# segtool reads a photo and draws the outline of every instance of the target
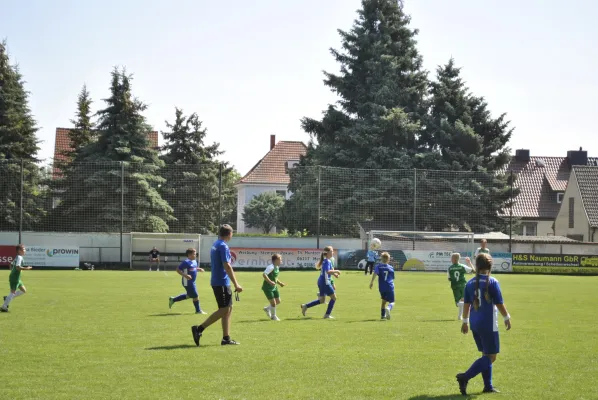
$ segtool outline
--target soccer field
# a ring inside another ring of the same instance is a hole
[[[390,321],[380,321],[378,291],[368,289],[369,278],[358,272],[346,272],[336,281],[339,300],[333,313],[335,320],[323,320],[324,306],[314,307],[302,318],[299,305],[315,298],[317,272],[281,272],[280,279],[289,285],[281,290],[282,302],[278,310],[281,322],[268,321],[262,309],[267,303],[261,291],[261,274],[256,272],[237,273],[244,290],[233,311],[232,337],[242,345],[220,347],[221,331],[219,323],[206,330],[199,349],[193,343],[190,326],[204,320],[205,316],[194,315],[192,301],[179,302],[169,311],[167,297],[181,293],[180,278],[174,272],[30,271],[21,274],[29,293],[12,301],[9,313],[0,313],[1,399],[431,399],[460,398],[454,374],[465,371],[478,356],[471,335],[463,336],[445,273],[397,273],[397,302]],[[598,366],[597,277],[499,275],[499,279],[514,328],[507,333],[501,325],[501,352],[494,367],[494,384],[503,393],[483,395],[480,375],[468,385],[472,398],[547,399],[598,399]],[[209,283],[209,272],[198,276],[202,309],[213,312],[216,304]],[[1,271],[0,278],[2,295],[8,294],[8,271]]]

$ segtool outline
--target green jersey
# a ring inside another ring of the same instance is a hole
[[[458,286],[465,285],[467,282],[465,276],[466,272],[471,272],[472,270],[471,268],[459,263],[460,264],[454,264],[450,266],[447,273],[449,281],[451,282],[451,286]]]
[[[23,265],[23,257],[19,255],[18,254],[11,264],[11,271],[9,277],[9,281],[13,281],[18,282],[20,279],[21,274],[21,270],[16,267],[22,267]]]
[[[279,267],[271,264],[265,269],[264,273],[271,281],[276,283],[279,275]],[[276,286],[277,285],[273,286],[264,279],[262,287],[262,290],[271,291],[276,289]]]
[[[490,255],[490,250],[487,248],[481,248],[481,247],[476,250],[475,254],[476,258],[479,254],[486,254]]]

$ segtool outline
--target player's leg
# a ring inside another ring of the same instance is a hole
[[[327,289],[327,293],[325,293],[329,296],[330,300],[327,308],[326,313],[324,316],[325,319],[330,319],[334,318],[331,315],[333,309],[337,299],[337,297],[332,286],[328,286]]]
[[[281,303],[280,302],[280,295],[278,289],[275,289],[273,293],[273,297],[270,302],[270,309],[271,319],[277,321],[279,320],[277,313],[276,306]]]
[[[152,259],[150,256],[149,261],[149,270],[151,273],[152,267]]]
[[[195,283],[188,284],[186,288],[187,294],[186,292],[187,298],[193,299],[193,304],[195,309],[195,313],[198,314],[206,314],[206,313],[202,311],[200,305],[198,292]]]
[[[492,393],[499,392],[495,387],[494,389],[492,382],[493,364],[496,360],[498,354],[500,350],[500,345],[499,336],[498,332],[492,332],[492,334],[484,335],[483,339],[483,343],[484,355],[490,359],[490,363],[489,367],[485,370],[481,372],[484,383],[484,393]]]
[[[157,270],[159,273],[160,269],[160,259],[158,258],[156,259],[157,265]]]
[[[384,298],[384,297],[383,293],[380,294],[382,295],[381,302],[381,319],[386,319],[387,313],[387,307],[386,309],[387,302]]]
[[[214,294],[218,306],[218,310],[213,313],[200,325],[192,326],[192,332],[193,338],[197,346],[199,346],[200,337],[201,337],[204,330],[217,321],[225,317],[229,311],[229,308],[232,307],[232,292],[228,286],[212,286]]]
[[[23,295],[27,293],[26,287],[21,283],[23,282],[19,282],[18,285],[17,289],[14,294],[13,298]]]
[[[466,390],[468,382],[479,374],[489,369],[492,363],[490,358],[485,355],[484,347],[488,342],[487,338],[488,334],[483,332],[477,332],[472,330],[472,334],[477,347],[482,354],[482,356],[475,361],[465,373],[459,374],[457,376],[457,380],[459,384],[460,390],[463,395],[466,395]]]
[[[2,306],[1,308],[0,306],[0,311],[4,312],[8,311],[8,307],[13,298],[17,288],[17,283],[10,282],[10,293],[6,296],[4,298],[4,302]]]
[[[326,293],[325,285],[322,286],[318,285],[318,299],[301,305],[301,308],[303,316],[307,315],[306,314],[307,309],[311,308],[318,305],[323,304],[325,303],[325,299]]]
[[[263,309],[269,319],[272,317],[271,310],[273,306],[275,306],[273,291],[268,289],[263,289],[264,294],[266,298],[268,301],[268,305],[265,307]]]

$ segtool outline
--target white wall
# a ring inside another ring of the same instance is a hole
[[[249,203],[254,197],[260,194],[268,192],[275,192],[279,190],[284,190],[286,193],[286,197],[288,200],[289,194],[287,190],[287,186],[283,184],[239,184],[237,187],[238,198],[237,213],[237,232],[244,233],[261,233],[261,230],[256,228],[247,228],[242,218],[245,205]]]
[[[578,235],[583,235],[583,241],[589,241],[593,239],[589,237],[590,228],[587,216],[580,193],[574,169],[571,174],[567,188],[562,201],[561,207],[555,222],[555,232],[557,236]],[[570,198],[574,198],[574,214],[573,216],[574,228],[569,228],[569,210]]]

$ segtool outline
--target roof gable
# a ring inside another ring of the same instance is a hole
[[[588,166],[574,166],[573,168],[583,205],[591,227],[598,227],[598,167]]]
[[[305,156],[307,149],[306,145],[302,142],[296,141],[280,141],[237,183],[242,184],[281,184],[288,185],[290,181],[286,166],[286,162],[292,160],[300,160],[302,156]]]

